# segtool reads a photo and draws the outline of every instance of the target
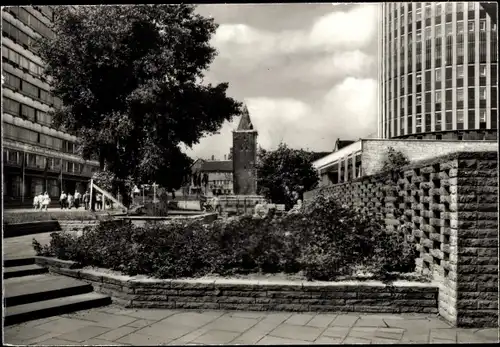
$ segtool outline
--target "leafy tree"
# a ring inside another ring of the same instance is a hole
[[[318,183],[318,176],[311,163],[311,154],[303,150],[292,149],[281,143],[276,151],[267,151],[261,148],[259,150],[257,165],[257,182],[258,192],[274,203],[284,204],[287,209],[294,205],[296,202],[292,192],[297,192],[301,200],[303,193],[315,188]]]
[[[397,169],[410,163],[410,161],[406,155],[400,151],[395,150],[393,147],[389,147],[383,165],[382,171],[387,171]]]
[[[209,42],[217,27],[213,20],[194,13],[195,5],[176,4],[172,5],[88,6],[56,6],[53,28],[55,36],[41,40],[38,48],[40,56],[47,64],[45,74],[51,77],[52,93],[62,100],[62,105],[53,112],[54,125],[79,137],[78,151],[86,159],[98,159],[102,168],[114,174],[117,180],[132,179],[137,182],[155,182],[169,189],[178,188],[192,161],[180,149],[181,143],[191,147],[204,135],[217,131],[225,120],[229,120],[240,113],[240,103],[226,96],[227,83],[215,85],[202,84],[204,73],[216,56],[216,51]]]

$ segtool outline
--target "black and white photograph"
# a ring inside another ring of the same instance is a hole
[[[100,4],[58,5],[19,4],[1,7],[2,49],[2,173],[3,345],[14,346],[132,346],[181,345],[494,344],[499,342],[498,37],[498,2],[427,2]]]

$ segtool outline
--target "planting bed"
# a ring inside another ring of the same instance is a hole
[[[75,262],[37,256],[36,261],[39,265],[48,267],[52,272],[80,279],[92,284],[97,292],[113,296],[115,302],[129,308],[172,308],[195,309],[221,309],[275,311],[298,311],[303,312],[314,311],[337,312],[341,311],[360,312],[379,312],[390,313],[409,312],[436,313],[438,306],[438,288],[435,284],[409,280],[400,280],[387,284],[378,281],[364,280],[356,280],[329,282],[306,281],[298,279],[282,280],[268,276],[257,278],[233,278],[207,277],[196,279],[161,280],[142,276],[126,276],[104,269],[82,268]]]

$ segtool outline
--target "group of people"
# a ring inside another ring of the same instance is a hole
[[[46,191],[45,193],[37,195],[34,197],[33,206],[35,210],[45,210],[47,211],[51,201],[50,197]]]
[[[83,202],[83,204],[86,210],[89,200],[89,195],[87,192],[82,196],[77,190],[73,195],[70,193],[67,194],[63,191],[60,196],[59,202],[60,204],[61,209],[70,209],[74,206],[77,210]]]
[[[67,194],[63,191],[60,196],[59,202],[61,209],[70,209],[74,207],[77,209],[83,205],[84,209],[87,210],[90,208],[90,195],[88,191],[82,195],[79,191],[75,191],[73,195],[70,193]],[[50,205],[51,201],[50,195],[46,192],[35,196],[33,202],[33,206],[35,210],[48,210],[48,206]],[[103,207],[103,198],[102,194],[96,194],[95,197],[95,209],[100,211]]]

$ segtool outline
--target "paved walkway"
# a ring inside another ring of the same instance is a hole
[[[10,344],[55,345],[174,345],[197,344],[254,344],[258,345],[281,344],[349,344],[360,343],[364,344],[377,343],[391,344],[406,343],[491,343],[498,342],[498,329],[462,329],[452,328],[436,316],[412,314],[391,315],[387,314],[312,314],[278,312],[274,313],[267,312],[181,311],[158,309],[125,309],[113,305],[105,307],[33,321],[5,328],[4,343]]]
[[[13,258],[18,258],[33,257],[36,255],[32,245],[32,240],[35,239],[42,244],[49,244],[51,239],[50,234],[53,232],[48,232],[46,233],[42,233],[30,235],[20,236],[8,238],[3,238],[3,252],[4,258],[8,259]]]

